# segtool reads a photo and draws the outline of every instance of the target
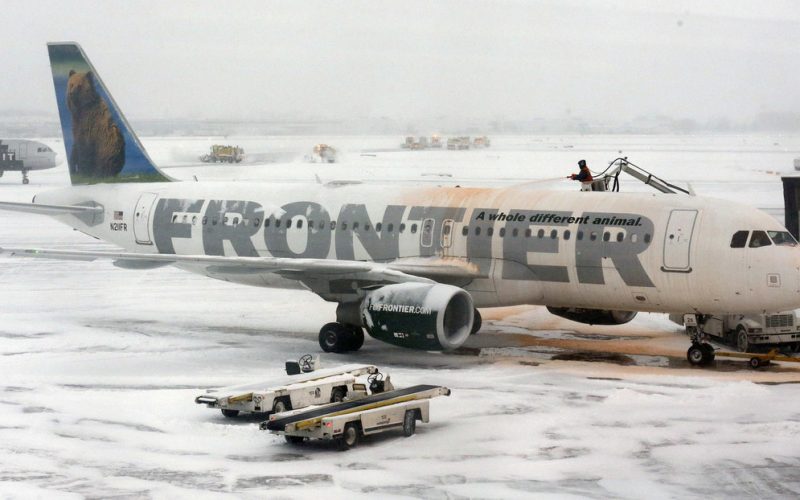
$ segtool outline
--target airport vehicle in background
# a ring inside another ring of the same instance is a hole
[[[490,147],[491,143],[489,138],[486,136],[478,136],[473,139],[472,147],[477,148],[486,148]]]
[[[429,407],[430,399],[440,396],[449,396],[451,391],[445,387],[430,385],[418,385],[402,389],[375,390],[369,395],[362,395],[353,399],[346,399],[342,402],[272,415],[269,420],[261,424],[259,428],[284,436],[287,442],[298,445],[307,439],[317,439],[337,442],[342,450],[356,446],[361,437],[400,428],[406,437],[415,434],[417,421],[429,422],[430,418]]]
[[[215,163],[219,162],[224,163],[240,163],[244,158],[244,149],[238,146],[226,145],[212,145],[208,154],[200,156],[200,160],[207,163]]]
[[[223,415],[230,418],[235,417],[242,413],[277,413],[319,404],[340,401],[346,396],[354,392],[354,384],[358,387],[357,380],[358,376],[379,374],[378,368],[372,365],[352,364],[326,369],[314,369],[310,355],[306,355],[297,362],[287,362],[287,377],[249,384],[210,390],[194,399],[196,404],[203,404],[212,409],[220,409]],[[298,365],[302,367],[294,371],[290,368]]]
[[[174,182],[153,163],[81,48],[72,42],[48,45],[66,151],[92,147],[124,153],[121,165],[69,163],[71,186],[38,193],[31,203],[0,202],[0,208],[47,215],[83,233],[119,247],[116,251],[33,248],[1,248],[4,255],[73,260],[111,260],[120,268],[157,270],[167,265],[232,283],[310,291],[336,305],[335,320],[320,327],[318,341],[324,352],[346,352],[360,349],[365,331],[377,340],[405,348],[451,351],[460,348],[481,324],[478,308],[528,304],[548,306],[551,312],[586,324],[621,324],[630,321],[638,311],[700,315],[761,314],[800,308],[797,243],[785,228],[768,214],[740,202],[674,194],[677,188],[641,172],[632,172],[663,193],[604,193],[530,187],[530,183],[502,188],[362,183]],[[120,134],[124,142],[93,134],[100,129]],[[253,310],[269,315],[269,305],[257,304]]]
[[[321,143],[314,146],[311,156],[307,157],[308,161],[315,163],[319,162],[324,163],[332,163],[336,162],[337,158],[337,151],[332,147],[326,144]]]
[[[734,346],[742,352],[765,352],[773,348],[790,351],[800,352],[800,318],[797,310],[770,314],[753,314],[699,315],[694,322],[690,320],[688,324],[684,323],[683,317],[679,315],[670,315],[670,319],[677,323],[686,327],[688,335],[696,334],[707,335],[713,339]]]
[[[465,150],[470,149],[471,142],[469,136],[462,136],[458,137],[454,137],[448,138],[447,143],[447,149],[452,150]]]
[[[5,139],[0,141],[0,178],[6,171],[16,171],[22,173],[22,184],[29,184],[28,171],[39,170],[52,168],[56,166],[56,154],[49,146],[37,141],[22,139]]]
[[[404,141],[401,145],[401,148],[407,149],[411,149],[415,143],[415,138],[412,136],[406,136]]]
[[[431,136],[430,144],[429,148],[442,148],[443,145],[441,136],[435,134]]]

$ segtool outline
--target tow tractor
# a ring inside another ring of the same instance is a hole
[[[341,402],[271,415],[269,420],[261,423],[260,428],[276,434],[282,434],[290,444],[301,444],[307,439],[317,439],[337,442],[341,450],[348,449],[357,444],[361,436],[371,435],[394,429],[401,429],[407,438],[415,433],[417,421],[429,422],[429,404],[431,398],[450,395],[450,390],[445,387],[430,385],[418,385],[402,389],[393,390],[390,383],[385,385],[379,374],[372,374],[370,378],[370,396],[366,392],[366,387],[356,387],[354,392]]]
[[[358,377],[366,375],[382,375],[374,365],[358,364],[350,364],[328,369],[316,369],[319,361],[308,354],[303,356],[297,361],[286,361],[287,377],[257,383],[210,390],[194,399],[196,404],[204,404],[209,408],[220,409],[224,416],[230,418],[236,417],[241,413],[264,414],[279,413],[312,405],[340,401],[365,385],[357,383]]]

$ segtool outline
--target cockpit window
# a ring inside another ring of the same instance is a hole
[[[730,245],[731,248],[741,248],[745,247],[747,240],[749,232],[747,231],[737,231],[733,236]]]
[[[765,231],[753,231],[752,236],[750,240],[749,247],[752,248],[756,248],[771,245],[771,241],[767,235]]]
[[[797,242],[794,238],[789,232],[785,231],[767,231],[768,235],[772,240],[775,245],[796,246]]]

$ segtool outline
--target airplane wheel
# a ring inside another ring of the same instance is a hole
[[[342,324],[333,322],[324,325],[321,329],[319,335],[319,343],[324,352],[344,353],[348,350],[351,335],[347,328]]]
[[[365,338],[363,328],[359,326],[351,326],[351,337],[349,343],[348,350],[353,351],[358,351],[363,345]]]
[[[227,418],[233,418],[238,416],[240,412],[239,410],[223,409],[221,409],[221,413]]]
[[[760,359],[755,357],[751,358],[750,357],[749,364],[750,368],[755,369],[756,369],[760,368],[762,363]]]
[[[480,313],[478,309],[474,309],[474,316],[472,329],[470,333],[471,335],[474,334],[478,333],[480,329],[482,326],[482,318]]]
[[[715,360],[715,354],[713,346],[707,343],[704,343],[700,345],[704,355],[704,364],[708,364]]]
[[[706,364],[707,357],[704,353],[704,351],[700,344],[695,343],[688,349],[687,354],[687,359],[690,364],[697,366],[702,366]]]
[[[29,184],[29,179],[27,178],[23,178],[22,183],[22,184],[26,185]]]

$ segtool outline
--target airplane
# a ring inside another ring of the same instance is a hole
[[[0,178],[7,171],[19,171],[22,175],[22,184],[29,184],[28,171],[39,170],[53,168],[58,164],[56,160],[56,154],[49,146],[37,141],[21,139],[8,139],[4,140],[0,140]]]
[[[68,161],[72,186],[37,194],[31,203],[0,202],[0,208],[48,215],[82,233],[119,246],[119,251],[83,251],[19,248],[1,249],[5,255],[84,260],[110,259],[117,267],[152,270],[169,265],[220,280],[255,286],[308,290],[337,305],[335,320],[321,327],[318,342],[325,352],[357,351],[363,344],[365,331],[373,338],[397,346],[435,351],[456,349],[481,328],[479,308],[525,304],[543,305],[556,315],[587,324],[624,324],[641,311],[687,315],[687,321],[710,314],[778,312],[800,307],[800,253],[793,237],[768,214],[742,204],[698,196],[652,193],[569,192],[517,187],[493,188],[382,186],[351,183],[295,184],[175,181],[153,163],[83,51],[75,42],[47,44]],[[686,356],[705,362],[713,360],[713,348],[696,337]]]

